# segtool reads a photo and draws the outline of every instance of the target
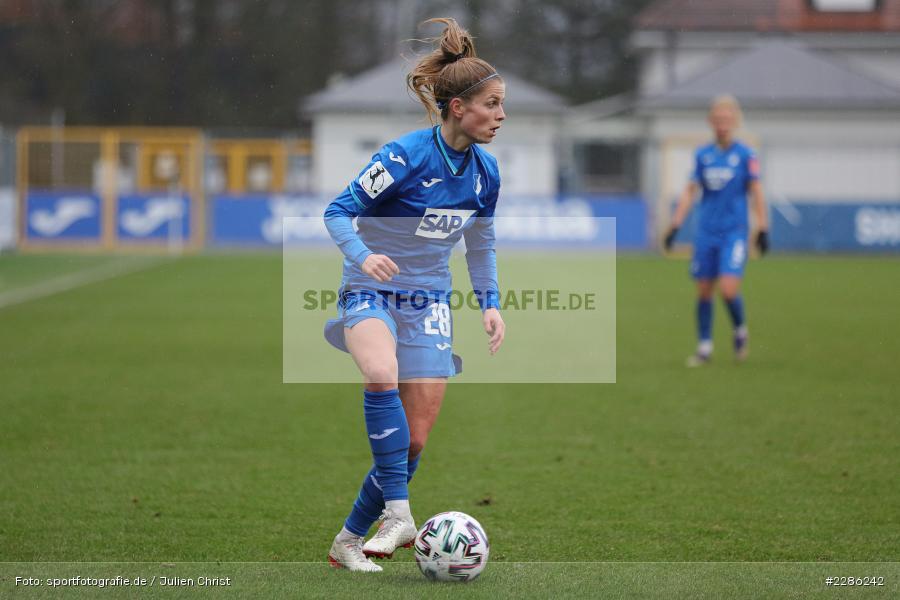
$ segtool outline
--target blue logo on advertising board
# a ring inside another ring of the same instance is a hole
[[[163,240],[177,237],[184,239],[189,237],[191,229],[190,199],[184,195],[131,195],[121,197],[118,202],[117,229],[119,239],[130,240]]]
[[[589,196],[576,198],[504,198],[502,208],[498,208],[496,225],[498,239],[524,243],[564,243],[617,244],[619,248],[642,249],[647,244],[645,203],[638,197],[603,197]],[[331,198],[308,195],[256,195],[236,196],[220,195],[212,197],[210,240],[217,245],[281,245],[283,241],[317,242],[330,240],[322,217]],[[460,225],[460,221],[432,219],[425,219],[428,230],[445,232]],[[616,218],[616,229],[599,228],[597,217]],[[557,225],[557,231],[548,231],[540,217],[548,218]]]
[[[211,239],[216,245],[281,245],[283,241],[330,241],[322,216],[329,200],[313,196],[291,195],[261,195],[231,196],[221,195],[212,198],[212,216]]]
[[[27,237],[32,239],[53,240],[57,239],[75,241],[99,241],[101,229],[101,221],[100,198],[96,194],[72,192],[30,192],[26,199]]]

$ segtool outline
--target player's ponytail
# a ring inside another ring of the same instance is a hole
[[[429,118],[433,123],[436,118],[447,119],[449,102],[454,98],[468,99],[485,80],[499,78],[496,70],[484,60],[477,58],[474,41],[470,34],[451,18],[435,18],[424,21],[422,25],[433,23],[445,24],[445,28],[440,36],[425,41],[437,46],[434,50],[419,59],[407,77],[407,85],[426,109]]]

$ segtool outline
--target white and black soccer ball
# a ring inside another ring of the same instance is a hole
[[[481,574],[487,563],[490,549],[488,538],[479,522],[465,513],[452,511],[440,513],[428,519],[418,532],[414,542],[414,554],[420,570],[428,579],[440,581],[472,581]]]

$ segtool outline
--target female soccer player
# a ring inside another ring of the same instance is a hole
[[[713,310],[712,299],[716,283],[729,312],[733,326],[733,343],[736,360],[743,361],[748,354],[748,335],[740,286],[747,257],[748,219],[747,194],[751,197],[758,230],[755,241],[760,254],[765,254],[769,248],[767,211],[759,175],[759,163],[754,151],[733,137],[742,120],[741,108],[734,96],[725,95],[715,98],[711,104],[708,119],[715,136],[715,142],[698,148],[695,154],[695,164],[691,179],[682,193],[665,240],[666,250],[670,250],[678,230],[689,211],[698,191],[702,190],[691,267],[691,272],[697,284],[698,299],[696,310],[699,342],[695,353],[688,360],[688,366],[700,366],[709,362],[713,350],[712,333]]]
[[[350,353],[364,379],[364,416],[374,464],[364,478],[357,500],[332,546],[328,558],[332,566],[371,572],[382,570],[369,557],[390,557],[397,547],[410,545],[417,531],[410,509],[407,485],[416,470],[421,453],[442,404],[448,377],[461,372],[461,360],[451,352],[452,326],[448,300],[451,283],[448,261],[453,245],[465,237],[468,270],[481,307],[491,355],[499,350],[506,329],[500,314],[494,244],[493,216],[500,184],[496,159],[477,145],[491,143],[504,119],[505,84],[491,64],[477,58],[471,36],[452,19],[430,19],[445,26],[434,51],[419,60],[406,80],[437,126],[413,132],[385,145],[361,173],[325,210],[325,224],[345,257],[338,318],[328,322],[324,333],[331,344]],[[363,546],[363,538],[379,516],[382,522],[378,532]],[[350,220],[358,216],[358,233]]]

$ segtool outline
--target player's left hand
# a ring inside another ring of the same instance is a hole
[[[483,312],[483,323],[486,333],[491,336],[489,342],[489,350],[491,355],[495,354],[499,349],[503,341],[505,333],[505,324],[499,312],[496,308],[489,308]]]
[[[756,245],[761,255],[765,255],[769,249],[769,241],[768,232],[765,230],[761,230],[757,232],[756,241]]]

